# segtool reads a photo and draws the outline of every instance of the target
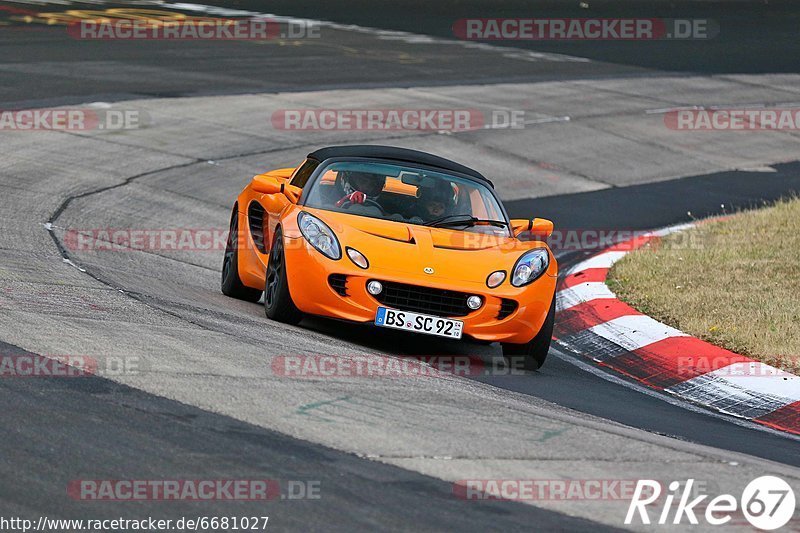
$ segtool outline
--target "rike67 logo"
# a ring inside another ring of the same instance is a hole
[[[745,488],[739,500],[729,494],[721,494],[706,502],[709,495],[693,493],[694,479],[689,479],[683,484],[677,481],[671,482],[668,487],[669,491],[662,499],[662,488],[660,482],[653,480],[638,480],[624,523],[629,525],[635,522],[637,515],[640,523],[647,525],[654,523],[661,525],[671,524],[699,524],[698,514],[710,525],[724,525],[730,522],[734,514],[740,511],[751,525],[760,530],[775,530],[787,524],[793,517],[796,506],[795,495],[790,485],[782,479],[774,476],[762,476],[750,482]],[[647,508],[652,505],[657,515],[652,521]]]

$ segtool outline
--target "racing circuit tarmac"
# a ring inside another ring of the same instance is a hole
[[[135,110],[147,119],[138,130],[73,132],[0,132],[0,229],[0,338],[4,354],[82,355],[136,360],[138,371],[77,379],[0,379],[3,402],[0,515],[88,518],[112,516],[227,516],[266,512],[278,530],[528,530],[621,529],[627,501],[472,502],[454,498],[452,482],[467,479],[700,479],[716,493],[738,493],[752,478],[771,473],[800,484],[798,440],[679,405],[632,388],[574,355],[553,351],[541,372],[512,376],[370,379],[292,379],[272,372],[274,357],[288,354],[389,355],[473,354],[489,364],[500,354],[497,346],[459,345],[312,318],[295,328],[267,321],[261,306],[227,299],[218,290],[222,250],[118,251],[75,249],[68,231],[102,228],[226,228],[233,198],[256,172],[294,164],[312,149],[329,144],[372,142],[423,149],[463,162],[492,177],[512,216],[551,218],[560,228],[614,230],[653,228],[760,204],[800,190],[800,136],[795,132],[676,132],[664,127],[663,110],[689,105],[777,105],[799,101],[800,86],[795,54],[774,55],[761,69],[745,38],[699,55],[686,75],[659,59],[616,46],[582,55],[567,46],[471,47],[445,41],[445,18],[420,8],[403,28],[392,11],[368,16],[329,4],[321,17],[392,30],[423,31],[435,37],[324,25],[321,39],[300,42],[130,43],[79,42],[68,38],[61,27],[0,26],[2,108],[93,104],[96,110]],[[85,502],[67,497],[65,486],[74,479],[263,478],[320,481],[321,498],[260,504],[237,502]],[[271,112],[301,108],[427,108],[448,106],[492,110],[525,110],[525,127],[444,134],[433,132],[286,131],[271,125]],[[777,47],[798,46],[781,36],[794,11],[780,4],[770,16]],[[312,16],[307,4],[275,5],[281,15]],[[737,71],[715,60],[714,54],[743,58]],[[582,254],[560,254],[562,270]],[[741,24],[750,11],[729,14]],[[252,1],[234,7],[257,10]]]

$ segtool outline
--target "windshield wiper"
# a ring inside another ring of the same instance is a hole
[[[499,227],[507,227],[508,225],[505,221],[480,219],[469,215],[449,215],[423,223],[426,226],[436,227],[459,226],[474,226],[478,224],[487,224]]]

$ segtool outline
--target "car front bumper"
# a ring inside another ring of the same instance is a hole
[[[557,267],[553,259],[549,271],[532,283],[522,288],[513,287],[507,278],[499,287],[491,289],[484,283],[439,278],[421,272],[417,275],[373,267],[362,269],[353,264],[345,254],[339,261],[330,260],[315,250],[302,237],[286,239],[285,249],[287,274],[290,293],[296,306],[305,313],[363,323],[374,321],[378,306],[393,307],[379,302],[376,298],[367,292],[366,285],[371,280],[462,292],[483,297],[483,306],[463,316],[447,316],[464,323],[463,334],[479,341],[515,343],[520,344],[528,342],[538,333],[548,314],[555,291]],[[346,295],[339,294],[328,281],[331,274],[346,276]],[[517,302],[517,309],[506,317],[498,318],[503,298]]]

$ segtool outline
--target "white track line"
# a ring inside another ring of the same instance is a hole
[[[559,291],[557,295],[556,311],[560,312],[585,302],[601,298],[617,298],[604,282],[587,282]]]
[[[714,387],[720,390],[725,390],[732,396],[744,391],[751,395],[766,395],[785,399],[785,406],[800,400],[800,377],[760,362],[750,362],[748,363],[735,363],[707,373],[682,383],[688,386],[702,378],[714,381]]]
[[[637,392],[660,400],[671,405],[696,413],[725,421],[744,428],[760,431],[800,442],[800,435],[796,435],[777,430],[745,419],[735,417],[710,410],[706,407],[697,406],[686,400],[673,396],[666,395],[661,391],[648,388],[635,382],[629,381],[580,359],[579,356],[575,356],[551,346],[551,353],[560,359],[604,380],[633,390]]]
[[[688,335],[676,329],[661,323],[646,315],[626,315],[592,327],[587,330],[614,343],[631,352],[651,344],[672,337],[687,337]]]
[[[628,253],[627,251],[611,251],[607,252],[604,252],[594,256],[580,263],[578,268],[570,272],[573,273],[595,268],[609,268]]]

